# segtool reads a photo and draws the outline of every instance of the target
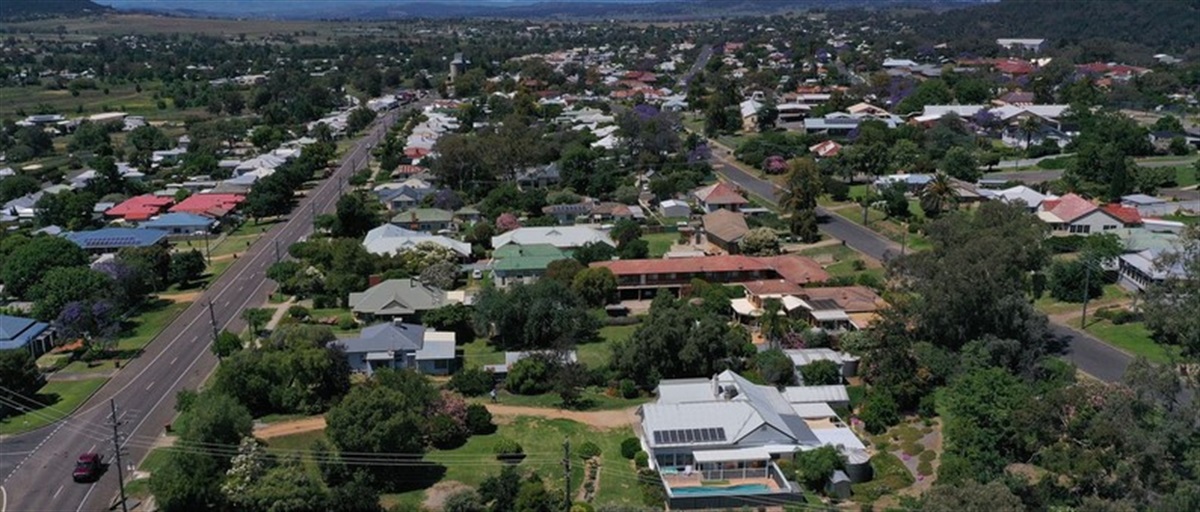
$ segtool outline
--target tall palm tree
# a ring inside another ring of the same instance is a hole
[[[948,209],[954,208],[957,204],[957,196],[952,182],[948,176],[944,173],[939,172],[934,177],[926,186],[921,193],[920,200],[921,209],[925,211],[928,216],[936,216]]]
[[[789,318],[783,312],[782,302],[778,299],[764,299],[763,304],[763,313],[759,321],[760,331],[772,348],[778,348],[778,342],[790,331]]]
[[[1018,125],[1018,129],[1025,135],[1025,149],[1028,150],[1031,142],[1032,136],[1040,131],[1042,127],[1042,122],[1037,116],[1028,116],[1021,120]]]

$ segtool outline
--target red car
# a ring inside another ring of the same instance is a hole
[[[73,479],[77,482],[87,482],[96,480],[103,471],[103,459],[102,455],[95,453],[84,453],[79,456],[77,463],[73,471]]]

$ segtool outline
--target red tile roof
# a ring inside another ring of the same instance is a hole
[[[704,187],[695,192],[696,197],[702,202],[708,204],[735,204],[740,205],[749,203],[734,187],[724,182],[718,182],[716,184]]]
[[[1095,204],[1073,193],[1069,193],[1056,200],[1050,200],[1042,202],[1042,209],[1049,212],[1060,219],[1064,222],[1069,223],[1085,215],[1090,213],[1098,208]]]
[[[740,283],[749,294],[758,296],[767,295],[797,295],[803,292],[804,288],[796,284],[783,280],[761,280],[752,282]]]
[[[606,261],[591,263],[592,267],[607,267],[617,276],[630,276],[674,273],[679,274],[729,272],[774,271],[783,279],[795,284],[827,281],[830,276],[814,261],[808,258],[789,255],[769,257],[754,257],[742,255],[721,255],[704,257],[665,259],[643,259]]]
[[[1141,225],[1143,221],[1137,209],[1116,204],[1107,204],[1101,208],[1126,225]]]
[[[245,196],[238,194],[197,194],[188,197],[183,201],[170,208],[170,212],[184,212],[216,218],[223,217],[236,208],[238,204],[245,200]]]
[[[399,165],[392,174],[395,175],[408,175],[419,174],[428,170],[424,167],[413,165]]]
[[[1033,72],[1035,68],[1033,64],[1028,62],[1015,60],[1002,60],[994,63],[995,69],[1003,73],[1014,75],[1020,75],[1029,74]]]
[[[105,212],[106,216],[123,218],[126,220],[146,220],[157,214],[161,213],[174,202],[172,197],[156,196],[152,194],[145,194],[133,197],[113,207]]]
[[[843,287],[827,287],[805,288],[798,295],[811,300],[833,300],[844,310],[849,313],[873,312],[883,308],[887,303],[875,292],[869,288],[862,286],[845,286]]]
[[[812,146],[807,149],[811,152],[822,158],[837,156],[842,148],[842,145],[832,140],[828,140]]]

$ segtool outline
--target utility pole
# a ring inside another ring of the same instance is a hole
[[[206,262],[211,264],[211,253],[209,243],[209,238],[210,234],[208,230],[206,230],[204,235],[205,251]]]
[[[570,447],[569,438],[565,439],[563,444],[564,454],[563,461],[565,485],[564,490],[564,511],[570,511],[572,503],[571,496],[571,484]]]
[[[208,307],[213,336],[213,342],[217,339],[219,334],[218,332],[217,323],[215,315],[214,305],[210,297],[208,300]]]
[[[310,203],[310,216],[311,222],[313,226],[314,232],[316,229],[316,218],[315,205],[315,201]]]
[[[275,262],[278,263],[280,262],[279,240],[275,239],[273,244],[274,248]]]
[[[119,439],[119,427],[121,423],[118,419],[114,399],[110,399],[110,406],[112,415],[113,441],[116,465],[117,465],[120,493],[122,512],[128,512],[127,502],[124,484],[123,471],[121,460],[121,449]]]

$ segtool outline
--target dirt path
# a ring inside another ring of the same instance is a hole
[[[315,416],[313,417],[270,424],[259,427],[255,426],[254,437],[265,440],[277,437],[323,430],[327,425],[323,416]]]
[[[486,404],[488,410],[495,416],[531,416],[552,419],[567,419],[588,425],[602,430],[631,426],[635,420],[635,408],[603,411],[575,411],[494,404]],[[265,440],[277,437],[323,430],[327,423],[322,415],[307,418],[256,426],[253,436]]]
[[[567,419],[588,425],[602,430],[626,427],[634,423],[636,408],[600,411],[576,411],[505,405],[501,404],[487,404],[488,410],[495,416],[532,416],[553,419]]]
[[[168,294],[163,294],[158,296],[159,298],[177,303],[184,302],[194,302],[203,292],[203,290],[197,290],[197,291]]]

